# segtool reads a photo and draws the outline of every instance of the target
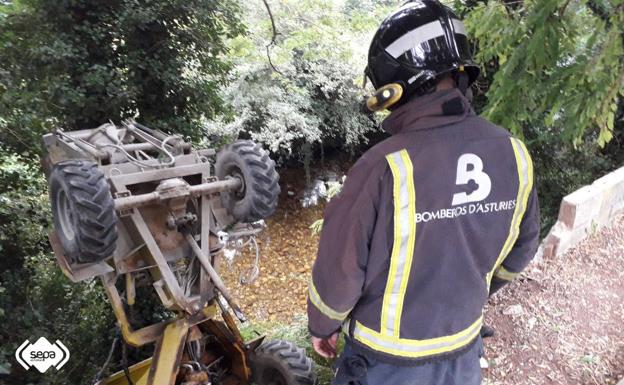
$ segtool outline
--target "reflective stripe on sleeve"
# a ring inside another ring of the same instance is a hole
[[[495,271],[498,269],[511,250],[519,235],[520,225],[528,204],[528,198],[533,186],[533,168],[530,156],[524,144],[519,140],[515,138],[510,138],[515,157],[519,181],[519,186],[516,200],[516,204],[510,226],[509,234],[502,248],[492,269],[487,275],[486,279],[488,288],[490,287],[491,281]]]
[[[495,272],[494,276],[498,278],[503,280],[510,281],[514,280],[519,274],[519,273],[510,272],[501,265],[498,268]]]
[[[420,358],[455,351],[469,344],[479,335],[483,320],[483,315],[478,320],[463,330],[453,335],[446,336],[423,340],[416,340],[384,335],[369,328],[356,321],[353,334],[354,339],[378,351],[398,356],[412,358]]]
[[[386,156],[393,176],[394,232],[394,238],[389,271],[381,312],[381,335],[399,337],[401,317],[404,299],[411,268],[414,249],[416,227],[415,216],[415,191],[413,175],[413,165],[406,150],[402,150]]]
[[[312,277],[309,282],[309,298],[312,304],[324,315],[331,319],[339,321],[343,321],[347,317],[351,311],[350,309],[344,312],[340,312],[333,309],[326,304],[321,298],[316,289],[314,285]]]

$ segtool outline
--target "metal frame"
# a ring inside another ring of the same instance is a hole
[[[211,167],[207,157],[216,153],[210,149],[195,151],[183,140],[132,122],[124,122],[123,135],[130,136],[132,140],[114,142],[115,136],[122,131],[109,124],[94,129],[69,132],[57,131],[44,137],[44,143],[48,150],[47,171],[56,163],[69,159],[89,159],[97,162],[109,181],[117,212],[119,237],[114,255],[106,261],[85,265],[75,265],[66,259],[55,232],[50,233],[49,238],[61,270],[74,282],[100,276],[126,344],[137,347],[156,342],[155,356],[129,368],[131,383],[150,385],[175,385],[181,362],[185,360],[184,347],[188,340],[206,335],[215,337],[231,364],[233,377],[226,384],[247,384],[251,373],[247,357],[260,344],[262,338],[245,345],[233,318],[220,300],[224,298],[239,320],[244,321],[244,316],[219,277],[215,263],[216,251],[223,247],[215,233],[228,229],[230,238],[258,233],[262,227],[249,224],[236,225],[221,206],[219,197],[221,193],[241,188],[243,181],[236,178],[218,180],[211,176]],[[179,315],[174,319],[133,330],[125,310],[124,301],[115,285],[120,275],[124,277],[126,297],[125,302],[130,306],[136,302],[136,283],[139,278],[150,281],[165,308],[175,311]],[[182,287],[177,276],[177,265],[182,264],[191,270],[195,261],[199,262],[199,277]],[[100,383],[114,385],[129,383],[124,372],[119,372]],[[156,157],[150,158],[146,151],[165,153],[174,160],[164,168]],[[224,322],[213,319],[220,312]],[[199,224],[199,230],[193,230],[195,222]],[[188,211],[194,203],[196,212]]]

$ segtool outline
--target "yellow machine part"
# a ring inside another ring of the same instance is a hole
[[[130,378],[133,385],[174,385],[179,368],[180,359],[189,329],[189,325],[187,319],[181,319],[167,325],[162,337],[158,342],[155,353],[153,357],[140,362],[128,368]],[[102,381],[101,385],[129,385],[128,379],[124,371],[120,371]]]
[[[168,324],[161,339],[157,343],[154,355],[154,360],[150,370],[147,383],[150,385],[174,385],[179,368],[180,362],[189,328],[188,320],[184,319],[179,320]]]
[[[128,368],[129,374],[131,380],[134,385],[147,385],[148,377],[151,365],[152,358],[150,358],[131,366]],[[130,385],[125,374],[124,371],[119,371],[101,382],[101,385]]]

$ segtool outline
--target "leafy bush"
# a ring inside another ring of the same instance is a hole
[[[487,102],[482,115],[520,135],[527,129],[540,127],[557,132],[568,143],[578,146],[587,145],[585,134],[595,133],[597,143],[602,147],[612,138],[618,101],[624,94],[624,38],[620,27],[624,24],[624,13],[615,6],[602,1],[572,2],[566,0],[514,2],[494,1],[482,3],[468,10],[467,25],[469,34],[476,42],[479,48],[475,57],[477,62],[496,68],[492,83],[488,85]]]
[[[624,166],[624,152],[621,147],[624,142],[624,121],[622,121],[622,109],[619,113],[619,122],[614,131],[614,137],[603,149],[595,144],[595,139],[590,136],[585,136],[583,144],[575,148],[571,145],[554,130],[544,129],[527,129],[527,141],[533,156],[538,193],[540,201],[542,236],[545,236],[557,219],[560,204],[563,197],[583,186],[591,183],[599,177],[608,173],[619,167]]]
[[[533,155],[542,217],[542,236],[549,230],[556,219],[561,200],[564,196],[623,164],[622,147],[624,79],[624,36],[621,32],[624,14],[608,2],[599,1],[573,2],[564,0],[546,1],[538,0],[518,3],[503,1],[482,2],[478,1],[454,2],[465,15],[468,33],[477,47],[475,60],[482,64],[483,75],[477,86],[477,110],[486,118],[512,131],[515,135],[524,138]]]
[[[311,144],[342,148],[352,148],[366,141],[366,134],[377,130],[376,124],[359,111],[359,102],[363,97],[362,93],[353,82],[354,74],[352,68],[345,64],[319,58],[312,60],[305,60],[299,55],[293,57],[292,68],[287,67],[282,75],[276,76],[263,66],[248,68],[227,90],[226,99],[231,101],[232,108],[239,113],[229,122],[222,120],[208,122],[205,128],[207,135],[234,138],[250,138],[265,145],[269,149],[283,159],[295,156],[301,158],[304,144]]]
[[[87,384],[102,364],[114,335],[114,319],[97,280],[75,284],[65,278],[52,259],[45,235],[50,224],[45,182],[35,158],[42,133],[59,126],[69,129],[92,127],[108,120],[136,116],[143,122],[199,138],[204,131],[222,142],[239,136],[254,138],[285,159],[299,159],[309,164],[313,151],[323,146],[352,151],[377,130],[377,124],[358,112],[363,92],[359,85],[368,43],[380,20],[397,2],[307,0],[271,2],[278,32],[274,35],[262,2],[239,4],[228,0],[148,1],[115,0],[100,4],[84,0],[70,1],[19,0],[0,3],[0,237],[0,350],[0,379],[7,383],[53,384]],[[562,196],[623,163],[622,73],[624,64],[621,31],[623,13],[604,2],[537,1],[525,2],[459,2],[468,15],[467,24],[478,48],[477,57],[488,71],[479,85],[479,109],[488,117],[525,138],[534,156],[545,231],[552,225]],[[50,371],[44,376],[11,364],[15,348],[26,339],[43,337],[62,339],[73,355],[63,372]],[[290,328],[267,326],[271,334],[299,342],[311,352],[304,320]],[[139,319],[157,319],[163,315],[149,303],[136,311]],[[241,37],[240,7],[245,8],[245,17],[251,33]],[[326,363],[315,357],[326,377],[331,375]],[[231,65],[236,69],[227,77]]]
[[[3,257],[0,261],[0,321],[5,327],[0,330],[0,379],[6,379],[8,383],[53,384],[91,384],[94,377],[104,363],[115,334],[115,319],[105,293],[97,278],[74,284],[62,273],[49,249],[46,232],[51,225],[51,218],[45,181],[36,162],[16,155],[7,155],[4,149],[0,148],[0,201],[0,252]],[[43,375],[34,370],[27,372],[13,361],[14,351],[27,339],[34,343],[41,335],[52,341],[60,339],[70,350],[71,358],[61,371],[49,370]],[[146,300],[135,306],[132,319],[138,326],[163,320],[167,315],[153,291],[139,286],[136,293]],[[132,362],[151,356],[151,346],[137,350],[133,349],[128,357]],[[109,370],[119,370],[120,350],[118,345]]]
[[[222,111],[222,102],[217,92],[231,66],[224,56],[227,49],[224,41],[244,31],[239,19],[239,5],[231,0],[150,0],[144,1],[114,0],[101,3],[85,0],[69,1],[21,0],[0,4],[0,56],[3,62],[0,71],[0,141],[18,151],[39,151],[38,144],[42,133],[58,126],[70,130],[96,127],[110,120],[116,121],[129,117],[136,117],[145,124],[196,137],[200,135],[200,118]]]
[[[275,22],[275,35],[267,11],[260,2],[247,4],[245,12],[250,31],[247,36],[234,38],[230,43],[233,60],[236,64],[231,85],[224,89],[223,99],[229,102],[231,112],[206,122],[206,133],[215,138],[231,139],[241,137],[250,138],[263,143],[283,160],[294,159],[303,161],[307,169],[313,153],[323,152],[324,148],[354,151],[358,145],[367,143],[370,134],[378,131],[378,122],[359,112],[366,92],[361,87],[368,43],[379,21],[391,7],[388,2],[358,2],[348,1],[344,3],[322,0],[271,2],[272,15]]]
[[[54,383],[61,384],[84,383],[86,378],[93,375],[104,359],[105,349],[110,343],[113,320],[102,290],[93,281],[74,285],[61,272],[50,253],[46,237],[50,214],[45,182],[36,162],[14,155],[6,155],[6,149],[0,148],[0,202],[0,251],[3,257],[0,263],[0,323],[5,325],[0,332],[0,364],[8,383]],[[17,347],[27,339],[33,342],[42,335],[53,341],[58,338],[67,345],[73,356],[61,373],[51,370],[43,376],[33,371],[26,373],[12,358]]]

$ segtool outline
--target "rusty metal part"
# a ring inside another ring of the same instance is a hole
[[[204,337],[203,336],[198,326],[194,325],[189,330],[188,339],[187,337],[187,342],[197,341]]]
[[[141,213],[156,243],[165,257],[170,255],[174,255],[178,258],[183,257],[191,249],[187,246],[183,235],[176,229],[171,229],[168,225],[168,221],[170,214],[159,205],[150,205],[142,208]]]
[[[261,335],[246,343],[246,347],[248,351],[255,351],[264,341],[266,337],[267,336]]]
[[[129,152],[136,151],[145,151],[156,150],[157,148],[154,144],[150,143],[131,143],[129,144],[122,144],[121,147],[125,150]]]
[[[198,219],[196,215],[190,213],[186,213],[179,217],[169,216],[166,222],[167,228],[173,230],[177,229],[181,227],[190,225],[191,226],[196,224]]]
[[[83,139],[74,137],[66,133],[62,129],[57,129],[54,133],[62,137],[70,143],[74,145],[80,149],[86,152],[95,158],[101,161],[110,158],[110,154],[95,147],[96,146]]]
[[[167,135],[157,130],[152,129],[137,122],[133,121],[126,121],[122,123],[129,131],[136,135],[144,136],[150,140],[150,137],[154,137],[162,141],[167,140]],[[191,150],[191,143],[186,142],[180,138],[175,138],[175,140],[170,141],[170,145],[174,148],[174,154],[186,153]]]
[[[168,299],[162,303],[169,309],[176,311],[182,310],[189,314],[193,314],[199,310],[203,305],[198,298],[190,297],[186,295],[169,263],[168,257],[173,259],[182,255],[176,251],[166,252],[159,247],[147,223],[146,219],[139,210],[135,210],[129,218],[137,232],[137,238],[141,240],[145,245],[145,249],[140,249],[139,251],[143,265],[151,267],[147,269],[154,283],[160,282],[162,293],[161,299]],[[114,262],[122,264],[123,258],[118,260],[116,255]],[[133,263],[137,264],[139,263],[136,259]],[[181,245],[186,245],[186,242],[182,242]]]
[[[240,308],[234,300],[218,274],[211,264],[209,259],[203,252],[192,235],[188,231],[185,235],[186,240],[190,245],[193,251],[203,267],[210,277],[215,287],[221,294],[232,309],[237,318],[242,322],[246,322],[246,319]]]
[[[123,302],[115,285],[116,276],[112,272],[101,276],[101,280],[111,304],[123,337],[126,342],[131,346],[138,347],[155,342],[159,339],[167,326],[168,322],[163,322],[147,326],[137,330],[133,330],[125,311]],[[213,304],[205,307],[191,316],[185,318],[191,326],[205,321],[213,317],[217,314],[217,305]]]
[[[224,358],[231,370],[229,376],[223,379],[221,385],[248,385],[250,380],[251,372],[248,359],[248,352],[261,343],[263,336],[251,342],[246,346],[236,342],[231,330],[224,323],[210,319],[197,324],[204,335],[214,336],[216,343],[216,350],[226,356],[215,356],[210,354],[217,353],[207,350],[204,354],[206,360],[202,360],[206,368],[222,362]],[[155,357],[137,363],[128,368],[131,381],[135,385],[154,385],[148,381],[151,367],[155,364]],[[195,385],[202,385],[207,382],[191,381],[205,378],[194,365],[180,364],[181,372],[177,379],[182,385],[186,382]],[[130,385],[123,371],[119,371],[101,382],[97,385]],[[191,336],[190,331],[185,338],[187,342]],[[172,338],[173,345],[175,345],[176,338]],[[184,353],[181,360],[185,360]],[[164,359],[161,354],[159,359]],[[165,378],[169,378],[165,372]]]
[[[63,272],[74,281],[100,276],[126,344],[136,347],[157,343],[154,357],[129,368],[129,380],[122,371],[101,382],[106,385],[143,385],[202,384],[207,382],[206,371],[212,365],[228,370],[220,381],[221,385],[248,385],[251,371],[247,357],[261,339],[245,344],[230,309],[243,323],[245,318],[219,276],[213,254],[224,246],[215,235],[226,228],[231,238],[253,235],[261,230],[257,224],[237,224],[222,204],[218,193],[241,189],[243,181],[236,177],[220,180],[211,175],[210,157],[216,153],[213,149],[195,150],[180,137],[169,135],[133,122],[124,122],[122,127],[110,124],[93,129],[51,134],[43,138],[48,152],[50,166],[69,159],[90,159],[96,162],[108,180],[118,216],[119,237],[113,257],[97,264],[77,265],[65,259],[53,231],[50,235],[50,242]],[[134,329],[126,312],[126,304],[140,303],[138,287],[151,284],[165,307],[177,313],[175,319]],[[181,362],[193,362],[197,365],[188,371],[177,372]],[[125,297],[118,291],[116,283],[121,278],[125,282]],[[225,322],[215,321],[219,309]],[[170,162],[162,163],[162,155],[172,158]],[[194,348],[185,352],[187,344]],[[197,355],[200,346],[204,351]]]
[[[197,185],[189,186],[187,196],[191,196],[198,197],[204,195],[220,192],[239,189],[242,185],[242,181],[236,178],[226,179],[226,180],[204,183]],[[166,195],[163,196],[159,191],[153,191],[155,192],[140,195],[123,197],[115,199],[115,209],[119,211],[128,209],[141,207],[147,205],[161,202],[169,197]]]
[[[222,382],[225,384],[234,384],[245,385],[249,384],[251,373],[251,368],[249,363],[247,350],[245,346],[237,342],[232,330],[226,324],[211,319],[198,325],[202,331],[206,334],[215,336],[220,345],[223,349],[230,363],[232,374],[236,377],[236,381],[231,380]]]
[[[83,265],[71,264],[66,258],[65,253],[56,233],[57,232],[53,230],[48,233],[48,238],[58,264],[65,276],[66,276],[73,282],[80,282],[90,278],[113,272],[114,270],[110,265],[103,261],[98,263],[84,264]]]
[[[190,247],[176,227],[168,225],[172,214],[167,200],[180,198],[184,193],[180,194],[178,190],[191,189],[186,183],[210,182],[210,165],[205,163],[188,164],[184,162],[198,161],[196,157],[189,155],[181,155],[183,165],[165,169],[136,172],[132,169],[125,169],[128,173],[110,175],[110,184],[118,197],[130,196],[131,189],[138,196],[150,191],[167,179],[181,178],[163,191],[167,199],[162,202],[119,213],[122,228],[114,257],[115,267],[119,273],[124,273],[143,270],[149,273],[164,306],[173,311],[183,311],[189,314],[194,314],[206,304],[214,295],[213,285],[203,269],[198,269],[199,277],[182,275],[172,269],[170,264],[192,255]],[[191,206],[181,218],[185,218],[189,213],[198,214],[197,220],[203,241],[202,248],[206,248],[205,254],[209,253],[210,242],[209,237],[210,229],[216,226],[213,219],[212,208],[215,197],[205,195],[198,199],[199,205],[193,212]]]
[[[161,181],[156,188],[155,192],[159,193],[159,200],[166,204],[171,213],[177,218],[185,214],[190,193],[189,184],[180,178],[172,178]]]
[[[201,385],[205,384],[209,381],[209,377],[207,373],[202,371],[189,371],[184,377],[184,379],[181,385]]]
[[[236,325],[234,320],[221,301],[221,298],[217,298],[217,302],[221,310],[222,316],[226,324],[232,333],[236,342],[239,344],[243,345],[244,341],[242,336],[239,330]]]

